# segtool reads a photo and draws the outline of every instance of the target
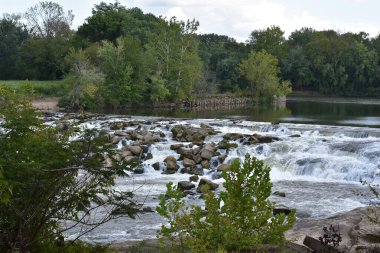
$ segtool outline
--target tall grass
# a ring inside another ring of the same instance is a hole
[[[61,97],[67,94],[66,86],[64,80],[44,81],[14,80],[0,80],[0,87],[6,87],[13,90],[18,91],[22,90],[30,92],[32,96],[37,97]]]

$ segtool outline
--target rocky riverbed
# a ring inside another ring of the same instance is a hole
[[[117,178],[117,188],[121,190],[131,190],[135,192],[136,200],[144,204],[142,214],[135,220],[125,219],[114,220],[86,235],[83,239],[90,242],[113,243],[154,238],[157,231],[166,221],[155,212],[155,207],[158,203],[158,195],[164,193],[166,183],[172,181],[182,189],[189,203],[203,205],[198,193],[207,184],[216,191],[223,190],[221,175],[221,171],[228,170],[231,163],[237,159],[242,162],[246,153],[256,156],[272,167],[271,178],[273,185],[273,195],[270,199],[282,206],[278,209],[297,208],[298,224],[306,224],[313,221],[318,221],[368,205],[374,198],[370,195],[364,197],[357,193],[368,194],[368,189],[358,182],[362,179],[375,183],[379,182],[377,174],[380,167],[380,130],[370,128],[291,124],[275,124],[247,121],[236,119],[211,119],[207,120],[191,119],[171,119],[147,117],[98,116],[77,118],[62,114],[53,114],[46,117],[47,124],[57,125],[63,129],[74,127],[79,130],[85,128],[97,128],[119,151],[116,160],[137,161],[141,164],[130,172],[130,178]],[[322,233],[322,224],[315,224],[317,233]],[[69,231],[68,237],[74,236],[77,231]],[[296,230],[303,231],[301,225],[295,225]],[[312,233],[305,230],[302,234]]]

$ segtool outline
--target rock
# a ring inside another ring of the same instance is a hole
[[[118,136],[113,136],[110,141],[112,144],[116,144],[120,141],[120,137]]]
[[[173,135],[173,139],[180,141],[192,142],[201,143],[202,143],[207,136],[216,134],[216,130],[215,132],[212,128],[195,128],[190,126],[180,125],[175,125],[171,130],[171,131]]]
[[[128,134],[124,131],[117,130],[119,131],[115,131],[114,135],[115,135],[123,137],[128,136]]]
[[[221,149],[226,149],[237,148],[238,146],[238,144],[236,143],[230,143],[226,140],[223,140],[218,143],[218,147]]]
[[[222,164],[218,166],[217,171],[220,172],[224,171],[225,170],[229,170],[231,166],[231,164]]]
[[[194,176],[190,176],[189,179],[190,182],[197,182],[199,180],[199,176],[197,175],[192,175]]]
[[[143,149],[139,146],[129,146],[129,150],[133,153],[132,154],[137,156],[140,155],[140,154],[142,150]]]
[[[193,141],[192,142],[193,145],[197,145],[200,146],[204,144],[204,141],[200,138],[197,139]]]
[[[122,157],[133,156],[132,152],[128,150],[123,150],[122,149],[121,154]]]
[[[213,156],[213,152],[209,150],[205,149],[202,149],[201,154],[201,158],[207,160],[211,160],[212,156]]]
[[[181,143],[177,143],[179,144],[172,144],[170,147],[171,150],[177,150],[183,147],[184,145]]]
[[[283,213],[283,214],[288,215],[291,211],[291,209],[290,208],[283,205],[278,205],[274,207],[273,210],[273,215],[275,215]]]
[[[293,138],[297,138],[302,136],[299,134],[292,134],[294,135],[290,135],[289,137]]]
[[[145,160],[149,160],[153,158],[153,157],[152,153],[147,153],[146,158],[145,156]]]
[[[202,162],[202,158],[200,154],[199,153],[195,155],[194,154],[192,158],[196,164],[198,164]]]
[[[227,157],[227,155],[222,155],[218,156],[218,158],[219,162],[220,160],[220,163],[223,163]]]
[[[113,130],[118,130],[123,128],[124,126],[124,122],[114,122],[110,125],[110,129]]]
[[[286,197],[286,196],[285,192],[278,191],[274,191],[276,192],[273,192],[273,196],[274,195],[281,197]]]
[[[178,188],[179,189],[183,191],[188,190],[192,190],[190,189],[195,188],[195,185],[192,183],[188,181],[180,181],[177,186]]]
[[[191,159],[193,158],[193,154],[191,149],[179,148],[177,151],[177,153],[181,154],[181,159],[182,159],[186,158]]]
[[[154,213],[155,212],[153,208],[149,206],[145,206],[147,207],[143,207],[142,210],[143,212],[148,213]]]
[[[196,155],[200,153],[201,149],[200,147],[197,147],[193,149],[193,155]]]
[[[210,164],[208,160],[205,160],[201,162],[202,167],[207,169],[210,168]]]
[[[191,167],[195,166],[195,162],[194,161],[190,159],[185,157],[183,161],[184,167]]]
[[[174,174],[178,171],[174,170],[165,170],[165,171],[160,174]]]
[[[258,134],[255,134],[251,136],[255,138],[256,138],[259,144],[260,143],[270,143],[275,141],[279,141],[280,139],[278,137],[270,136],[263,136]]]
[[[169,157],[165,158],[164,163],[165,161],[167,170],[176,170],[178,165],[177,166],[177,161],[175,157],[171,156],[167,156]]]
[[[158,162],[154,163],[153,162],[152,167],[157,171],[161,170],[160,169],[160,163]]]
[[[243,134],[235,133],[228,133],[224,135],[223,138],[223,139],[227,140],[231,140],[236,141],[242,138],[243,138]]]
[[[197,192],[200,193],[201,193],[206,190],[214,190],[218,188],[219,186],[219,185],[209,180],[202,178],[199,183],[197,188]]]
[[[127,156],[123,159],[127,162],[130,163],[137,163],[139,162],[139,158],[134,156]]]
[[[144,167],[141,165],[137,166],[136,168],[134,168],[133,172],[136,174],[143,174],[144,172]]]
[[[189,169],[188,172],[189,174],[200,175],[198,176],[203,176],[204,174],[203,168],[193,167]]]

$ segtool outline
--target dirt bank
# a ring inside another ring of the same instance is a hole
[[[43,111],[54,112],[58,112],[61,108],[58,107],[58,104],[59,98],[41,98],[39,99],[33,99],[32,102],[33,107],[34,107],[39,110]]]

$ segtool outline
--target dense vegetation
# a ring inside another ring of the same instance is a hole
[[[294,90],[311,90],[333,95],[379,95],[380,91],[379,59],[380,49],[380,36],[371,39],[366,32],[341,34],[333,30],[317,31],[311,28],[304,28],[295,31],[286,39],[280,27],[272,26],[262,30],[253,30],[245,43],[240,43],[228,36],[213,34],[196,34],[199,23],[194,20],[180,21],[175,18],[167,19],[148,14],[137,8],[128,9],[117,2],[109,4],[103,2],[93,7],[92,14],[76,31],[70,29],[74,15],[70,12],[65,12],[60,5],[52,2],[42,2],[30,8],[21,16],[6,14],[0,21],[0,80],[54,80],[67,78],[69,86],[66,103],[75,108],[79,106],[90,107],[97,105],[110,105],[148,103],[175,102],[205,94],[231,92],[241,94],[263,95],[263,91],[269,92],[268,96],[285,94],[289,91],[287,79]],[[276,65],[277,70],[262,69],[266,74],[271,73],[267,78],[271,84],[264,85],[246,74],[244,70]],[[269,66],[263,62],[272,62]],[[252,65],[244,67],[244,63]],[[256,61],[251,60],[256,55]]]
[[[274,204],[268,199],[271,194],[272,185],[269,176],[270,168],[264,165],[264,162],[246,155],[245,161],[241,164],[237,161],[233,162],[231,168],[222,172],[225,181],[223,185],[225,189],[217,195],[204,189],[203,194],[205,202],[204,210],[199,206],[188,206],[183,198],[183,192],[171,183],[167,184],[167,194],[160,196],[160,204],[156,210],[169,220],[168,226],[163,225],[160,234],[163,238],[167,238],[173,242],[174,252],[211,252],[221,252],[225,250],[236,252],[247,252],[254,249],[258,251],[263,244],[273,244],[280,245],[285,242],[284,232],[292,227],[295,217],[295,210],[288,215],[282,214],[273,215]]]
[[[30,101],[23,96],[16,95],[5,89],[0,89],[0,115],[1,119],[0,140],[0,252],[99,252],[100,249],[77,245],[64,244],[63,233],[74,227],[81,226],[77,236],[81,236],[101,224],[122,215],[113,213],[120,207],[124,210],[123,214],[132,217],[139,209],[132,200],[133,192],[123,192],[114,188],[116,176],[126,176],[126,170],[132,166],[114,159],[115,151],[113,146],[101,135],[95,131],[86,130],[74,133],[74,126],[62,125],[58,127],[48,126],[37,116],[41,116],[31,107]],[[93,216],[101,210],[103,215]]]

